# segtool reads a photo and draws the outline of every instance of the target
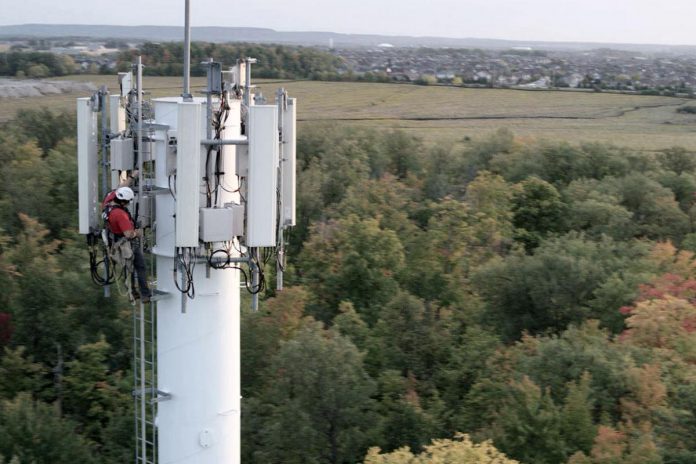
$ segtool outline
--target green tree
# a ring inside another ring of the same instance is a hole
[[[271,361],[280,348],[281,343],[294,337],[295,333],[308,323],[309,319],[304,319],[304,312],[310,294],[302,287],[286,287],[274,297],[263,301],[259,311],[243,310],[241,320],[241,370],[244,374],[242,378],[242,392],[244,397],[252,396],[255,392],[263,388],[268,369]]]
[[[538,178],[531,178],[519,183],[519,190],[515,192],[512,200],[513,224],[517,229],[515,239],[524,245],[528,252],[539,246],[541,240],[554,233],[564,229],[564,214],[566,210],[566,206],[562,201],[559,193],[554,186]]]
[[[438,419],[426,410],[417,391],[417,380],[412,376],[408,378],[403,377],[399,371],[391,370],[382,370],[378,380],[379,385],[377,398],[378,402],[377,411],[380,415],[379,444],[381,448],[390,451],[407,445],[414,452],[421,451],[432,436],[438,435],[439,429]]]
[[[374,393],[374,385],[363,369],[361,355],[349,340],[332,331],[326,331],[316,326],[300,330],[295,337],[284,343],[273,361],[267,390],[262,397],[266,416],[260,419],[263,428],[253,430],[254,442],[265,444],[251,452],[254,462],[277,463],[329,463],[333,464],[354,462],[365,452],[374,423],[373,403],[370,396]]]
[[[19,275],[16,279],[19,289],[18,296],[11,306],[15,328],[12,340],[13,346],[25,346],[35,360],[51,366],[57,362],[56,351],[58,345],[68,346],[70,337],[66,309],[63,305],[64,297],[60,282],[60,274],[57,259],[59,242],[47,240],[48,231],[36,221],[25,215],[19,215],[24,227],[17,239],[17,243],[9,252],[9,257]]]
[[[568,393],[561,414],[561,433],[570,453],[578,450],[586,453],[590,452],[597,431],[593,421],[592,413],[594,405],[591,399],[591,376],[586,371],[577,383],[573,382],[568,385]]]
[[[558,408],[553,402],[548,392],[543,390],[528,378],[524,377],[520,382],[513,382],[509,387],[508,396],[502,403],[494,420],[491,433],[495,445],[505,453],[524,462],[532,462],[542,464],[553,464],[561,462],[565,459],[566,446],[561,431],[561,415]]]
[[[0,455],[9,461],[15,456],[20,464],[73,464],[78,462],[87,464],[99,462],[93,454],[93,448],[85,439],[75,432],[76,425],[68,420],[61,418],[52,407],[43,403],[33,401],[26,395],[19,395],[13,400],[0,401]]]
[[[489,310],[488,319],[499,327],[507,338],[516,338],[524,331],[539,333],[546,331],[559,332],[565,329],[569,323],[578,323],[589,317],[599,318],[615,330],[621,330],[620,320],[616,321],[619,308],[628,303],[635,297],[635,288],[646,265],[640,266],[640,259],[648,254],[646,248],[639,244],[616,242],[606,237],[596,242],[588,240],[582,235],[572,233],[565,236],[548,240],[535,250],[533,255],[513,254],[503,259],[495,259],[480,267],[473,277],[473,282],[487,303]],[[622,290],[617,293],[609,292],[604,285],[610,281],[613,288]],[[619,285],[623,281],[633,285]]]
[[[663,151],[658,155],[658,160],[663,168],[671,171],[679,175],[683,173],[693,173],[696,169],[696,155],[681,147],[672,147]]]
[[[11,349],[6,346],[3,354],[0,358],[0,398],[11,400],[21,393],[29,393],[36,396],[41,391],[45,388],[47,371],[43,365],[33,362],[32,356],[26,356],[26,349],[21,346],[15,349]]]
[[[370,325],[374,324],[379,316],[379,308],[393,297],[399,286],[394,276],[400,271],[404,258],[402,246],[394,231],[381,229],[377,221],[371,219],[361,220],[352,215],[344,219],[316,225],[300,257],[300,266],[303,270],[301,277],[303,284],[312,289],[314,301],[308,310],[320,320],[329,321],[336,315],[340,301],[350,301]]]
[[[118,389],[117,384],[121,374],[117,372],[109,372],[107,364],[110,347],[103,337],[98,342],[83,345],[78,348],[75,359],[67,362],[64,384],[63,411],[68,415],[81,424],[83,434],[95,441],[101,441],[102,432],[113,416],[123,412],[118,410],[129,400],[127,393]]]

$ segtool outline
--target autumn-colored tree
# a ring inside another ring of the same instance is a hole
[[[520,464],[516,461],[508,458],[500,452],[489,442],[484,442],[479,444],[473,443],[467,434],[456,434],[454,439],[444,439],[434,440],[432,444],[427,446],[422,453],[415,455],[407,448],[402,448],[391,453],[381,454],[379,448],[370,448],[363,464],[428,464],[432,463],[445,464]]]
[[[581,452],[575,454],[569,459],[568,464],[662,464],[663,461],[652,438],[652,432],[648,424],[638,429],[628,429],[622,426],[619,430],[606,426],[600,426],[591,452],[589,456]]]

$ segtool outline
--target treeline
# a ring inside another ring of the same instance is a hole
[[[211,58],[227,65],[233,65],[239,58],[250,57],[258,59],[253,68],[254,76],[261,78],[316,78],[324,73],[334,73],[341,64],[341,59],[330,54],[310,47],[295,47],[279,45],[237,44],[225,44],[195,42],[191,43],[191,75],[204,77],[206,70],[199,64]],[[154,76],[178,76],[183,74],[183,43],[174,42],[166,43],[151,43],[147,42],[137,49],[133,49],[119,53],[117,68],[121,71],[128,71],[138,56],[142,56],[145,65],[144,74]]]
[[[74,61],[70,56],[44,52],[31,52],[12,51],[8,52],[0,52],[0,76],[9,76],[21,78],[39,78],[61,76],[72,74],[76,72],[77,68]]]
[[[452,146],[428,146],[405,132],[385,133],[327,125],[303,127],[298,142],[298,227],[292,232],[285,291],[266,293],[259,312],[242,309],[243,461],[248,463],[391,464],[422,462],[576,464],[694,463],[696,452],[696,302],[695,215],[696,157],[679,147],[655,154],[606,145],[518,140],[507,130]],[[130,308],[122,297],[106,299],[91,285],[83,239],[76,234],[76,175],[73,119],[64,115],[48,115],[56,124],[36,124],[47,119],[46,113],[24,112],[0,133],[0,159],[5,167],[0,185],[0,215],[4,229],[0,244],[0,461],[25,463],[124,462],[132,457]]]

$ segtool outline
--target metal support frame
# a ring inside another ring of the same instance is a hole
[[[240,138],[238,139],[223,139],[219,140],[207,139],[201,141],[201,145],[212,146],[230,145],[243,146],[248,145],[248,138]]]
[[[243,98],[243,102],[247,107],[251,105],[251,97],[250,99],[251,90],[253,87],[251,84],[251,64],[257,63],[257,59],[248,57],[243,60],[245,64],[245,82]]]
[[[283,192],[283,178],[284,146],[285,140],[283,131],[284,119],[284,113],[287,108],[287,93],[284,88],[279,88],[276,94],[276,100],[278,107],[279,160],[280,160],[277,170],[278,183],[277,188],[278,192]],[[284,265],[283,261],[285,254],[285,243],[283,233],[284,229],[283,218],[282,195],[279,195],[278,215],[277,224],[277,232],[276,275],[276,290],[283,290],[283,276]]]
[[[192,97],[190,87],[190,72],[191,38],[190,15],[190,0],[185,0],[185,28],[184,51],[184,65],[183,88],[183,92],[182,96],[184,100],[191,101]]]
[[[107,109],[106,103],[108,98],[109,93],[106,86],[101,86],[96,95],[98,99],[98,108],[101,114],[101,155],[102,179],[100,193],[102,199],[105,198],[109,190],[110,164],[109,154],[110,152],[110,131],[108,126]],[[104,256],[104,261],[105,273],[108,276],[111,263],[107,252]],[[104,297],[110,297],[110,284],[103,285]]]
[[[252,248],[249,250],[250,256],[249,263],[249,267],[252,281],[251,286],[252,289],[258,289],[260,282],[259,283],[260,275],[260,271],[257,264],[258,260],[258,248]],[[251,295],[251,307],[252,311],[258,311],[259,299],[259,292],[257,291]],[[254,256],[257,259],[254,262]]]

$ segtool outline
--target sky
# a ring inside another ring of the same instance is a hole
[[[523,40],[696,45],[696,0],[419,0],[252,0],[244,2],[232,0],[190,0],[192,26],[264,27],[283,31],[318,31],[365,34],[489,38]],[[183,25],[184,0],[57,0],[0,0],[0,25],[32,23],[57,24],[163,25]]]

